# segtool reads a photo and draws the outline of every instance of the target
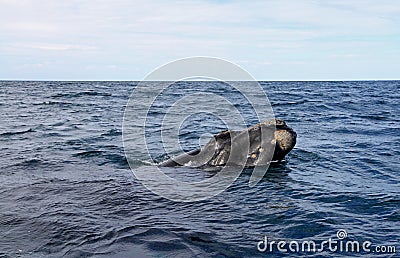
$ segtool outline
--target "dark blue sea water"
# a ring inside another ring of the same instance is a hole
[[[303,241],[310,240],[320,242],[336,237],[337,230],[345,230],[348,234],[345,240],[370,241],[373,246],[395,246],[400,253],[400,106],[400,81],[292,82],[260,82],[269,98],[276,116],[285,120],[298,134],[298,143],[285,162],[272,165],[262,180],[252,189],[248,184],[251,173],[244,171],[237,181],[223,193],[208,200],[191,203],[174,202],[155,195],[144,187],[134,176],[127,163],[122,143],[122,121],[126,104],[136,82],[25,82],[1,81],[0,89],[0,256],[13,257],[75,257],[80,256],[149,257],[197,257],[310,256],[320,257],[343,256],[362,256],[366,253],[331,252],[327,250],[320,252],[281,253],[277,250],[263,252],[257,251],[257,244],[267,236],[269,240]],[[184,149],[192,149],[199,145],[199,136],[205,133],[217,134],[224,127],[222,122],[201,113],[198,119],[183,124],[181,142]],[[194,91],[206,90],[234,100],[238,92],[226,90],[216,82],[185,82],[166,92],[157,104],[172,102],[190,88]],[[189,181],[194,174],[202,175],[205,171],[182,167],[172,169],[168,172]],[[135,158],[138,170],[147,164],[142,150],[138,149]],[[256,121],[248,107],[241,106],[249,124]],[[164,156],[154,147],[156,159],[163,160]],[[388,257],[397,255],[373,253],[374,257]],[[155,112],[149,112],[153,119],[160,115]],[[152,119],[153,126],[162,120]]]

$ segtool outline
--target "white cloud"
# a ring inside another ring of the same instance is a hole
[[[63,44],[58,44],[38,43],[32,43],[28,44],[20,43],[22,44],[17,43],[9,46],[9,48],[13,48],[14,50],[27,49],[31,49],[55,51],[87,51],[96,50],[96,47],[92,46],[79,45]]]

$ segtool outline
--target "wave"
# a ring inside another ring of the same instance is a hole
[[[32,104],[36,106],[39,105],[55,105],[64,106],[73,105],[73,103],[71,102],[55,101],[44,101],[42,102],[34,103]]]
[[[56,98],[67,98],[71,97],[72,98],[84,96],[112,96],[112,94],[110,93],[105,92],[87,91],[81,91],[83,92],[71,93],[60,93],[52,95],[51,97]]]
[[[34,130],[30,128],[30,129],[22,131],[9,132],[1,133],[0,136],[7,136],[18,135],[27,133],[34,132]]]
[[[90,151],[85,151],[74,154],[73,156],[78,157],[85,156],[83,157],[96,156],[102,155],[103,151],[97,150],[88,150]]]

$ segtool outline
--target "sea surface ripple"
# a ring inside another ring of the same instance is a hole
[[[191,203],[178,203],[164,199],[147,190],[134,176],[127,163],[122,143],[122,122],[125,106],[137,82],[48,82],[0,81],[0,257],[76,257],[80,256],[119,257],[187,257],[216,256],[220,257],[293,256],[297,254],[262,253],[257,250],[257,243],[267,237],[273,240],[306,240],[323,241],[335,237],[338,230],[345,229],[349,240],[370,241],[375,245],[395,245],[399,250],[400,214],[400,81],[293,82],[260,82],[269,98],[276,116],[285,120],[298,134],[298,145],[288,156],[285,162],[272,165],[262,180],[254,188],[247,185],[252,172],[244,171],[237,181],[223,193],[206,201]],[[235,100],[250,124],[256,120],[249,107],[240,105],[241,98],[238,93],[213,82],[184,82],[176,85],[174,89],[165,92],[150,113],[153,125],[157,125],[163,105],[174,101],[190,89],[194,92],[208,91]],[[216,133],[223,128],[223,123],[203,114],[182,126],[181,143],[185,150],[199,146],[199,136],[205,133]],[[186,168],[171,168],[168,173],[191,181],[207,172]],[[299,256],[331,257],[332,253],[325,251],[320,253],[298,253]],[[146,164],[142,150],[138,149],[136,159],[138,169]],[[153,147],[158,159],[166,158]],[[153,146],[157,146],[158,137],[154,137]],[[335,252],[336,256],[349,254]],[[351,256],[363,256],[361,252]]]

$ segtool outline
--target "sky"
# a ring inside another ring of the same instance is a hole
[[[0,0],[0,79],[17,80],[141,80],[159,66],[175,60],[192,56],[208,56],[221,58],[240,65],[258,80],[357,80],[400,79],[400,0],[334,0],[330,1],[320,0],[233,1],[225,0],[194,1],[158,0],[139,1],[135,0],[70,0],[66,1],[52,0]]]

